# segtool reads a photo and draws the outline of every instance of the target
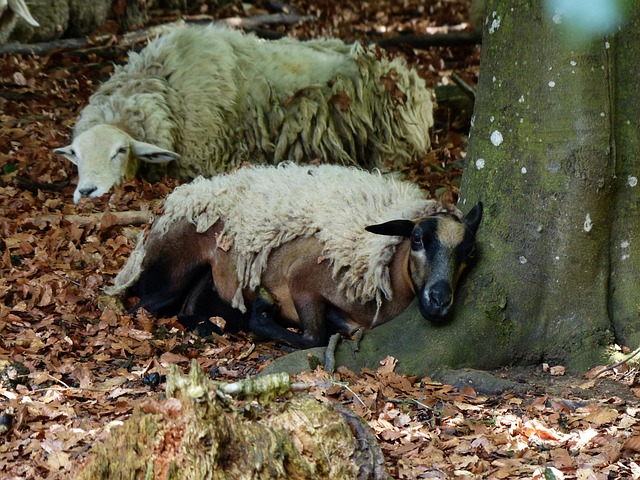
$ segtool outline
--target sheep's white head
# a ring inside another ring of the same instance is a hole
[[[97,125],[78,135],[69,146],[55,149],[55,153],[62,155],[77,165],[79,178],[77,187],[74,193],[74,203],[78,203],[81,197],[96,198],[107,192],[124,178],[136,175],[137,160],[153,163],[164,163],[178,159],[179,155],[171,151],[163,149],[154,145],[136,140],[119,128],[108,125]]]

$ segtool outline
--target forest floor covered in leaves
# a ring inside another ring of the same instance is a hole
[[[126,61],[126,51],[142,45],[121,45],[121,37],[115,36],[72,51],[56,49],[38,56],[15,54],[0,55],[0,458],[0,479],[73,478],[73,470],[85,460],[91,446],[127,419],[142,400],[159,395],[170,363],[186,371],[192,358],[215,378],[231,382],[258,373],[273,359],[286,353],[277,343],[259,341],[244,333],[219,335],[204,339],[184,330],[175,318],[158,319],[143,312],[128,314],[101,293],[125,262],[143,225],[122,223],[114,212],[155,211],[177,182],[168,180],[152,184],[138,179],[128,180],[108,195],[74,205],[71,198],[77,177],[75,167],[51,151],[69,142],[72,125],[93,90],[113,72],[113,64]],[[324,402],[339,402],[353,409],[369,423],[381,446],[392,478],[517,478],[596,479],[640,477],[640,385],[636,370],[625,366],[598,379],[570,375],[559,366],[512,367],[493,374],[514,381],[519,387],[487,396],[470,385],[458,388],[427,379],[396,374],[394,358],[385,358],[377,371],[352,372],[339,367],[332,375],[321,369],[300,375],[295,381],[308,382],[311,394]],[[290,3],[302,13],[316,18],[290,26],[270,26],[269,31],[304,38],[331,36],[352,40],[373,41],[403,33],[439,33],[468,29],[468,1],[375,0],[334,2],[302,0]],[[433,152],[405,168],[406,176],[443,201],[455,202],[464,158],[470,113],[442,105],[436,111],[437,122],[432,134]],[[473,87],[478,79],[480,46],[388,49],[389,54],[403,56],[433,88],[451,86],[454,73]],[[258,8],[230,7],[214,13],[219,18],[265,13]],[[175,21],[175,12],[161,12],[152,19],[156,23]]]

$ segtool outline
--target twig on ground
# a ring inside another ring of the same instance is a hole
[[[335,369],[335,352],[337,345],[341,338],[341,333],[336,333],[330,337],[328,344],[325,351],[325,360],[324,367],[325,371],[329,373],[333,373]]]
[[[628,356],[608,367],[598,372],[593,378],[593,380],[597,379],[598,377],[608,371],[611,371],[632,359],[639,354],[640,354],[640,347],[637,348],[637,349],[632,352]]]

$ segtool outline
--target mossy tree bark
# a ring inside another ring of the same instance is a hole
[[[640,104],[638,87],[640,76],[640,15],[635,1],[635,15],[614,43],[616,80],[615,85],[615,116],[613,124],[615,139],[616,169],[614,204],[611,213],[611,267],[610,302],[609,307],[616,338],[621,343],[632,347],[640,344],[640,260],[640,186],[637,181],[640,176]]]
[[[354,367],[373,364],[374,359],[393,354],[406,371],[426,374],[442,366],[487,368],[518,363],[559,362],[581,371],[605,361],[606,349],[615,339],[635,348],[640,341],[640,218],[638,210],[640,186],[636,186],[640,163],[638,129],[640,106],[637,88],[640,69],[640,7],[637,2],[627,2],[627,21],[615,36],[576,42],[566,32],[559,17],[549,18],[541,0],[489,0],[483,42],[480,78],[459,207],[465,212],[480,199],[486,207],[479,234],[480,260],[459,290],[454,322],[438,329],[427,324],[413,306],[398,319],[367,334],[361,345],[362,352],[354,357],[345,347],[339,351],[338,360]]]

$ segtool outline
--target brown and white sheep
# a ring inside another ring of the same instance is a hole
[[[284,160],[302,162],[318,160],[370,168],[403,163],[413,157],[425,154],[430,147],[429,130],[433,123],[431,91],[426,88],[423,80],[401,60],[381,58],[375,50],[333,39],[300,42],[292,39],[267,41],[220,26],[180,28],[151,42],[139,53],[131,53],[128,64],[117,68],[113,76],[98,89],[82,112],[74,130],[73,142],[69,146],[54,150],[78,165],[79,181],[73,199],[102,196],[123,179],[140,173],[153,181],[166,173],[182,179],[191,179],[198,175],[209,176],[232,169],[244,161],[276,164]]]
[[[460,275],[473,256],[476,232],[483,213],[480,202],[463,218],[426,198],[416,185],[355,168],[327,165],[313,167],[287,164],[278,167],[256,166],[208,179],[200,178],[177,188],[165,201],[164,214],[154,222],[146,239],[139,243],[108,293],[139,297],[138,305],[160,315],[178,315],[188,320],[218,316],[246,319],[249,328],[262,336],[300,348],[325,344],[331,331],[350,332],[358,326],[372,328],[398,316],[416,296],[423,316],[434,322],[444,321],[452,311],[454,289]],[[297,325],[303,333],[288,331],[286,325]]]

